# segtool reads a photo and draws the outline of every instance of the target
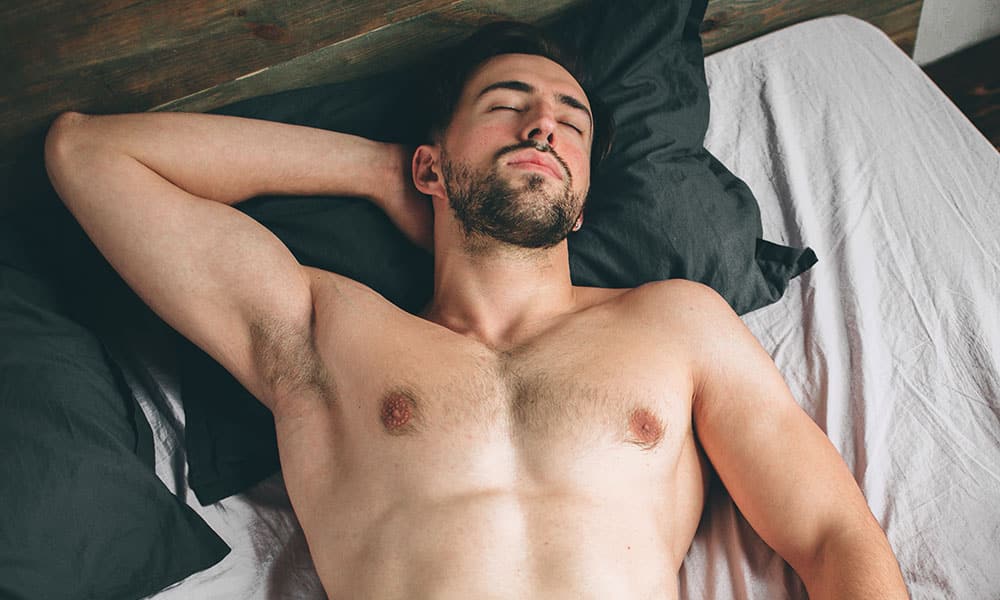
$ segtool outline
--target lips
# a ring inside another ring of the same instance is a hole
[[[541,167],[555,177],[560,180],[564,179],[562,166],[549,154],[530,149],[524,151],[515,153],[507,162],[508,165],[519,165],[523,164],[534,165]]]

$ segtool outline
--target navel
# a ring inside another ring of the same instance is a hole
[[[413,429],[413,422],[415,418],[416,409],[414,401],[409,395],[398,391],[394,391],[387,395],[382,402],[380,417],[386,432],[392,435],[397,435],[407,433]]]
[[[635,438],[635,443],[645,449],[651,449],[659,443],[663,436],[664,428],[659,418],[649,410],[644,408],[637,408],[631,414],[629,420],[629,427],[630,431]]]

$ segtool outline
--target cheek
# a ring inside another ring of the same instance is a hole
[[[492,125],[478,125],[480,126],[461,127],[460,132],[446,137],[447,149],[452,156],[459,157],[464,161],[476,163],[483,161],[492,161],[493,157],[499,148],[514,142],[509,140],[510,135],[502,126]]]
[[[585,150],[573,148],[572,150],[568,149],[561,154],[572,170],[574,177],[574,187],[579,191],[585,191],[589,187],[590,179],[590,165],[589,156]]]

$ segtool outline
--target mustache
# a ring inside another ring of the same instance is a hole
[[[550,153],[562,167],[565,173],[571,176],[568,166],[558,153],[548,144],[532,140],[525,140],[525,141],[501,148],[496,154],[494,160],[497,161],[505,155],[514,152],[524,149],[533,149],[540,152]]]

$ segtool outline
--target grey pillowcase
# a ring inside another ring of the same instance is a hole
[[[154,472],[152,431],[118,369],[97,337],[69,316],[70,294],[52,285],[22,227],[11,220],[0,221],[0,508],[0,597],[11,600],[101,598],[126,600],[145,597],[220,561],[230,549],[185,503],[173,496]]]

